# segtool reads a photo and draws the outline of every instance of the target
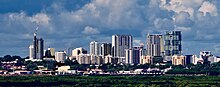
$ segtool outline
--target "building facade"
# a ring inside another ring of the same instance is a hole
[[[144,54],[144,50],[145,51],[143,47],[141,46],[136,46],[138,47],[134,47],[131,49],[126,49],[126,52],[125,61],[126,59],[125,63],[130,64],[140,64],[140,60],[141,56],[145,55]]]
[[[67,55],[66,57],[66,52],[62,51],[58,51],[60,52],[55,52],[55,60],[60,63],[64,63],[65,59],[66,61]]]
[[[101,46],[101,54],[103,58],[108,55],[111,55],[112,53],[111,54],[112,50],[112,44],[110,43],[102,43]]]
[[[34,45],[30,45],[29,48],[29,59],[33,60],[34,56]]]
[[[140,60],[140,64],[151,64],[152,62],[152,56],[146,55],[148,56],[143,56],[145,55],[141,56]]]
[[[186,65],[186,56],[180,55],[173,55],[172,58],[172,64],[175,65]]]
[[[147,37],[147,51],[148,55],[153,56],[161,56],[164,51],[164,44],[163,41],[164,43],[163,35],[159,34],[154,34],[152,35],[148,34]]]
[[[87,50],[86,50],[83,48],[76,48],[72,50],[72,56],[78,56],[80,54],[87,54]]]
[[[33,47],[33,51],[32,54],[33,52],[33,57],[30,57],[31,60],[36,59],[43,59],[44,53],[44,40],[41,38],[37,38],[37,32],[34,33],[33,44],[32,43]]]
[[[119,59],[117,61],[119,64],[120,62],[123,63],[125,62],[125,49],[131,49],[133,45],[133,37],[130,35],[113,35],[112,38],[112,54],[113,58]]]
[[[38,57],[39,59],[43,59],[44,53],[44,40],[41,38],[40,38],[37,40],[38,42],[37,46],[38,44],[37,51]]]
[[[90,54],[93,55],[101,55],[101,44],[100,43],[96,41],[92,41],[91,43],[90,41]]]
[[[181,44],[182,38],[181,31],[169,31],[171,32],[166,32],[165,35],[165,56],[166,56],[181,55],[182,49],[182,45]]]

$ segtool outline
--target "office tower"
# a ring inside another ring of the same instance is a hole
[[[99,42],[95,41],[94,41],[90,43],[90,54],[93,55],[101,55],[101,46]]]
[[[108,55],[111,55],[112,49],[112,44],[110,43],[102,43],[101,46],[101,54],[103,58]]]
[[[33,56],[34,54],[33,59],[35,59],[37,58],[37,32],[35,32],[34,35],[33,43],[34,49],[34,51]]]
[[[125,63],[130,64],[140,64],[140,60],[141,56],[143,56],[144,51],[143,53],[144,50],[142,46],[136,46],[138,47],[134,47],[131,49],[126,49]]]
[[[44,52],[43,54],[44,51],[44,40],[41,38],[37,40],[38,42],[38,51],[37,49],[38,54],[38,58],[40,59],[44,58],[43,57]]]
[[[172,58],[172,64],[175,65],[186,65],[186,56],[181,55],[177,56],[179,55],[173,55]]]
[[[33,45],[33,59],[42,59],[44,54],[44,42],[42,38],[38,39],[37,36],[37,30],[34,34]]]
[[[131,35],[113,35],[112,38],[112,52],[113,50],[112,54],[113,58],[114,58],[118,59],[117,58],[119,59],[115,62],[119,63],[121,62],[124,63],[125,61],[125,49],[131,49],[133,45],[133,39]]]
[[[159,34],[154,34],[152,35],[148,34],[147,37],[147,51],[148,55],[153,56],[162,56],[162,54],[164,51],[164,46],[163,41],[164,43],[163,39],[163,35]]]
[[[61,51],[57,52],[55,52],[55,60],[60,63],[64,63],[65,59],[67,58],[66,53],[67,52]]]
[[[32,60],[34,56],[34,45],[30,45],[29,48],[29,59],[31,59]]]
[[[182,41],[181,31],[169,31],[171,32],[166,32],[165,35],[165,56],[166,56],[181,55],[182,49],[181,41]]]

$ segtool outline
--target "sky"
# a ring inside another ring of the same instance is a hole
[[[169,31],[178,30],[182,31],[182,49],[184,55],[193,54],[199,54],[200,51],[211,51],[215,55],[220,55],[220,16],[219,12],[220,6],[220,0],[0,0],[0,56],[9,55],[16,55],[24,57],[29,56],[29,45],[32,44],[33,38],[33,34],[37,26],[39,27],[38,32],[38,37],[42,37],[45,42],[45,48],[52,47],[57,51],[64,50],[71,48],[83,47],[88,50],[90,41],[111,42],[111,36],[114,34],[129,34],[133,36],[134,46],[137,46],[141,43],[146,43],[146,34],[164,34],[165,31]]]

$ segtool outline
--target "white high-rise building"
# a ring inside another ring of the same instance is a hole
[[[96,41],[92,41],[90,44],[90,54],[93,55],[101,55],[101,44],[100,43]]]
[[[121,63],[119,62],[125,63],[125,49],[131,49],[133,45],[133,39],[131,35],[113,35],[112,38],[112,52],[113,50],[112,54],[113,58],[115,58],[119,60],[116,62]]]
[[[29,48],[29,59],[32,60],[33,60],[34,54],[34,45],[30,45]]]
[[[57,52],[55,52],[55,59],[57,62],[64,63],[65,59],[67,58],[66,53],[67,52],[61,51]]]

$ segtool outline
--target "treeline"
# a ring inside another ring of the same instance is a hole
[[[216,63],[209,64],[211,63],[203,64],[199,63],[196,65],[190,64],[185,66],[177,65],[179,66],[174,66],[172,67],[174,68],[166,73],[173,74],[200,74],[215,75],[220,75],[220,62],[216,62]]]
[[[4,77],[0,77],[0,85],[3,86],[66,86],[64,87],[73,86],[88,87],[92,86],[101,87],[117,87],[115,86],[124,87],[219,87],[220,85],[220,77],[206,76],[192,76],[188,77],[182,76],[183,77],[173,76],[157,76],[153,77],[147,76],[6,76]]]

